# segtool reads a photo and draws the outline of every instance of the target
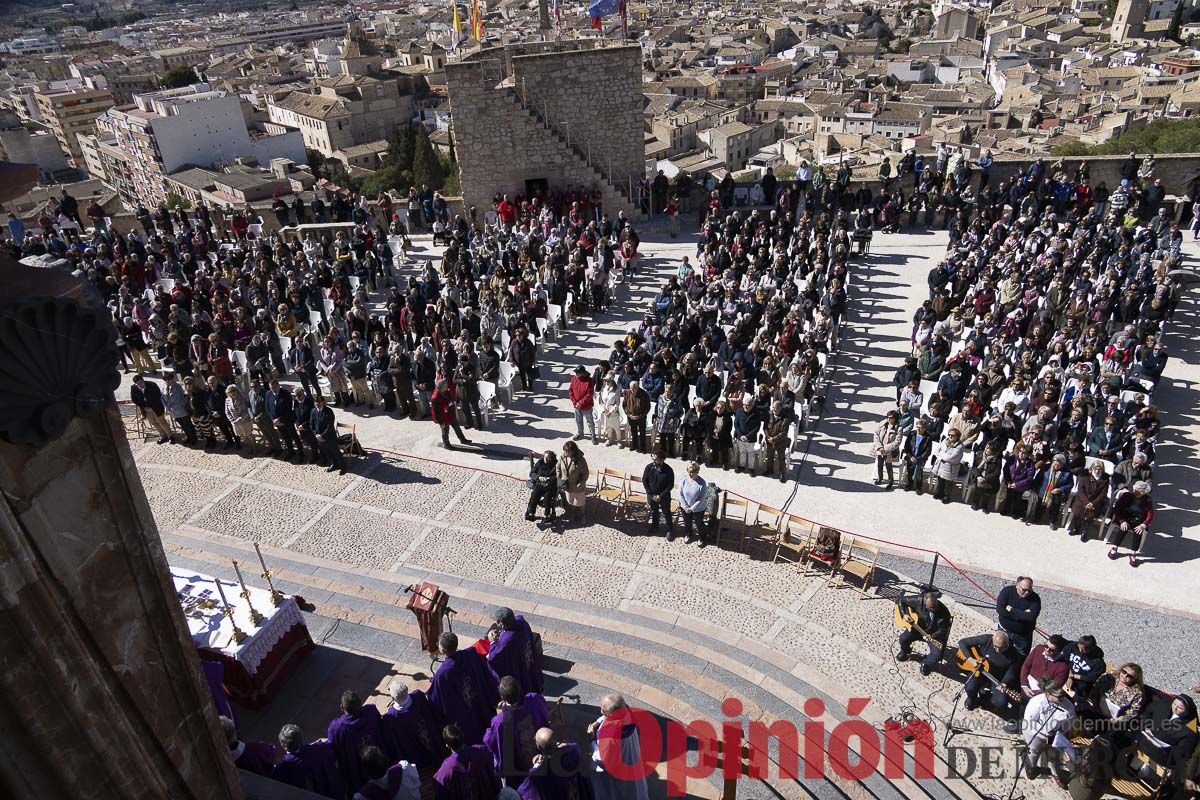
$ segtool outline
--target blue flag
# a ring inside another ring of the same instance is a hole
[[[617,13],[619,8],[619,0],[592,0],[587,9],[590,17],[594,18],[600,18]]]

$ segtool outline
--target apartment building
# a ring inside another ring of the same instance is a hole
[[[362,76],[342,75],[337,77],[318,80],[312,91],[285,91],[268,100],[267,105],[269,131],[298,130],[301,134],[306,148],[315,150],[332,159],[338,151],[357,145],[388,139],[398,124],[409,124],[414,113],[411,94],[401,94],[398,82],[392,79],[383,80]]]
[[[188,87],[137,95],[133,106],[113,109],[98,121],[100,162],[106,179],[127,205],[134,206],[139,200],[153,205],[165,201],[169,190],[167,176],[186,167],[207,167],[241,158],[253,158],[266,164],[273,158],[285,158],[303,164],[305,156],[302,138],[295,131],[274,135],[250,135],[239,98],[224,91],[212,91],[208,84],[199,83]]]
[[[78,135],[94,132],[97,117],[114,106],[113,95],[102,77],[75,79],[39,83],[33,91],[40,121],[48,127],[58,141],[71,166],[83,169],[82,154],[78,140]]]

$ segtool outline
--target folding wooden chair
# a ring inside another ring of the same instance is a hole
[[[744,551],[748,526],[750,525],[750,503],[743,499],[731,496],[728,492],[724,492],[720,512],[720,522],[717,533],[717,547],[720,548],[722,537],[726,532],[734,533],[738,538],[739,543],[738,548],[739,552]]]
[[[838,581],[842,583],[847,575],[857,578],[860,582],[860,592],[865,595],[868,589],[872,588],[879,554],[879,549],[875,546],[860,540],[851,537],[845,551],[846,555],[838,571]]]
[[[773,563],[779,561],[781,555],[786,555],[792,559],[799,571],[804,554],[814,541],[814,527],[813,523],[791,515],[784,515],[780,525],[779,533],[776,538],[771,559]]]
[[[833,579],[843,560],[843,539],[841,531],[823,526],[817,530],[812,544],[803,555],[802,562],[805,576],[809,575],[809,566],[818,572],[822,569],[828,570],[828,579]]]
[[[338,422],[335,426],[339,444],[343,456],[353,456],[360,450],[356,435],[356,426],[353,424]],[[341,436],[347,433],[349,434],[349,439],[346,443],[342,443]]]
[[[625,501],[624,512],[627,517],[630,503],[640,504],[648,509],[648,496],[640,479],[617,471],[612,471],[612,474],[621,478],[625,487]]]
[[[627,490],[627,482],[622,474],[602,468],[596,474],[596,489],[592,496],[614,505],[614,517],[624,515],[626,510]]]
[[[773,547],[784,524],[786,515],[782,510],[759,504],[755,510],[753,516],[752,529],[755,535],[754,542],[770,543]],[[760,531],[764,534],[760,539],[758,535]]]

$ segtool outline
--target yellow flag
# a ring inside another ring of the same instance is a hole
[[[463,33],[463,29],[458,7],[457,0],[452,0],[453,10],[453,21],[452,48],[456,48],[462,40]]]

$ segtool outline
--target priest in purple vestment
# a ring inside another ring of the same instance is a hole
[[[361,759],[363,770],[368,779],[353,796],[352,800],[420,800],[420,778],[416,767],[404,760],[389,767],[390,760],[379,747],[371,745],[364,748]]]
[[[367,780],[362,767],[361,750],[368,745],[383,746],[383,741],[380,728],[380,714],[373,705],[364,705],[356,691],[348,690],[342,694],[341,702],[342,716],[331,721],[328,727],[327,737],[333,747],[339,769],[348,788],[362,786]]]
[[[536,649],[532,630],[522,616],[515,615],[511,608],[501,607],[495,611],[493,617],[497,626],[489,636],[491,643],[488,653],[488,662],[499,679],[511,675],[517,679],[526,690],[541,694],[544,690],[544,680],[542,660]]]
[[[301,728],[293,724],[286,724],[280,729],[279,742],[284,754],[280,761],[276,764],[271,775],[274,780],[337,800],[344,800],[347,788],[340,772],[332,745],[328,740],[320,739],[305,745]]]
[[[472,648],[458,650],[458,638],[453,632],[444,632],[439,639],[439,649],[444,659],[431,682],[430,699],[440,712],[442,719],[458,726],[468,744],[480,744],[493,715],[499,699],[496,677],[483,657]]]
[[[559,743],[552,729],[543,727],[535,735],[538,752],[531,770],[517,790],[522,800],[594,800],[593,788],[588,773],[588,766],[583,758],[577,745],[572,743]]]
[[[499,683],[500,702],[497,711],[484,735],[483,744],[493,756],[493,763],[506,785],[517,788],[528,773],[536,755],[535,734],[540,729],[549,726],[548,710],[544,698],[538,693],[522,694],[519,682],[511,676],[505,676]]]
[[[219,715],[227,717],[236,723],[237,719],[227,693],[223,685],[224,665],[218,661],[202,660],[201,663],[203,672],[211,693]]]
[[[380,718],[385,751],[393,761],[405,760],[421,768],[439,765],[444,752],[441,736],[442,726],[438,711],[425,693],[419,690],[411,691],[403,681],[396,679],[388,686],[393,702]]]
[[[451,723],[443,729],[443,739],[450,752],[434,775],[434,800],[478,800],[496,797],[502,786],[493,766],[491,756],[483,745],[467,745],[459,728]]]
[[[221,716],[219,720],[235,765],[240,769],[270,778],[275,758],[275,746],[265,742],[245,742],[240,740],[237,734],[236,727],[231,719]]]

